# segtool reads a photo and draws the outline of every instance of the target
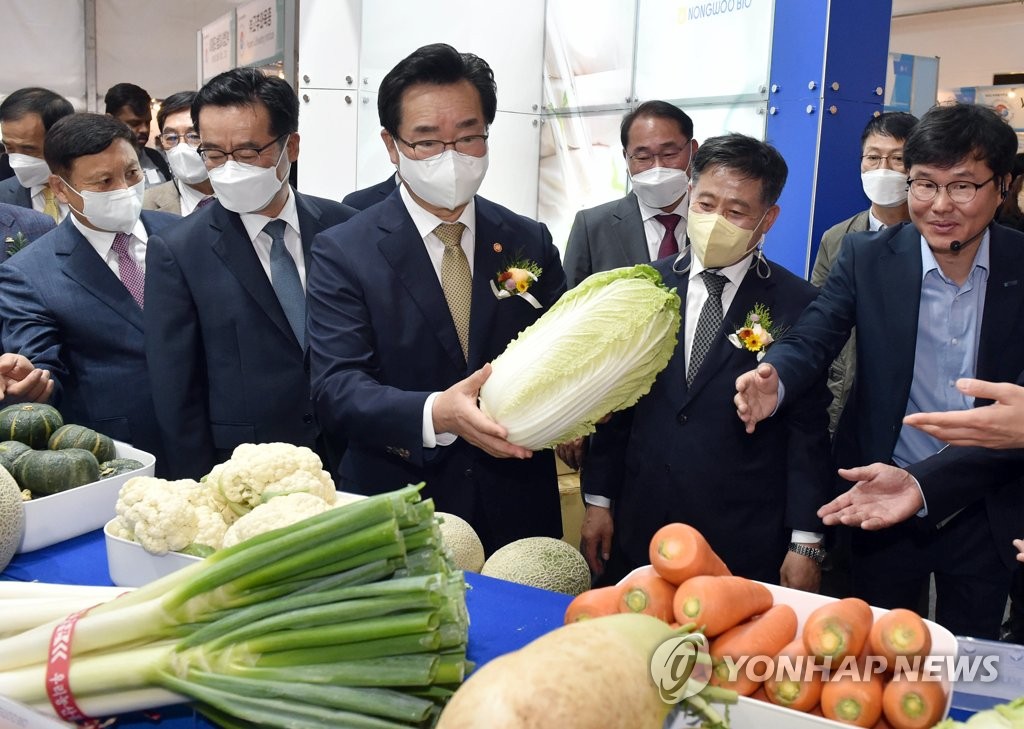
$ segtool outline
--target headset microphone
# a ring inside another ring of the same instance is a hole
[[[982,236],[994,220],[993,220],[975,234],[963,241],[955,240],[950,243],[949,250],[954,253],[956,253],[960,251]]]
[[[953,252],[959,252],[965,245],[959,241],[955,240],[950,244],[950,250]]]

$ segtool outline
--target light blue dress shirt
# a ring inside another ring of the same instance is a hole
[[[913,378],[905,414],[970,409],[973,405],[973,398],[963,395],[955,386],[956,379],[964,377],[975,378],[980,333],[989,271],[989,234],[987,230],[982,238],[971,270],[963,285],[959,286],[943,274],[925,240],[921,237],[922,282]],[[901,467],[918,462],[938,452],[945,446],[943,442],[914,427],[903,425],[893,454],[893,462]]]

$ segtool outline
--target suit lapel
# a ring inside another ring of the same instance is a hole
[[[490,283],[515,255],[515,241],[503,237],[501,221],[486,201],[478,197],[476,201],[476,225],[473,273],[473,286],[469,346],[469,369],[474,370],[484,364],[486,346],[499,303],[491,288]],[[500,250],[495,250],[496,244],[500,244]]]
[[[300,228],[300,234],[306,271],[308,272],[310,264],[310,254],[313,238],[318,234],[323,231],[324,227],[320,221],[321,211],[315,202],[295,192],[297,210]]]
[[[1004,349],[1004,336],[1020,328],[1015,324],[1020,321],[1022,303],[1024,299],[1024,252],[1015,241],[1006,241],[997,225],[991,229],[989,253],[989,273],[979,340],[976,374],[980,379],[993,379],[998,371],[998,364]]]
[[[895,375],[893,397],[903,403],[908,395],[913,376],[920,305],[922,270],[920,247],[920,232],[912,225],[908,224],[888,240],[888,249],[880,256],[876,273],[878,277],[878,288],[871,291],[869,296],[878,296],[881,300],[881,316],[886,324],[888,348]]]
[[[385,235],[378,243],[379,250],[407,291],[427,323],[429,329],[438,339],[457,370],[465,370],[467,366],[447,303],[422,239],[399,195],[392,195],[380,203],[379,226]],[[474,303],[477,296],[474,290]]]
[[[60,257],[62,272],[106,305],[118,315],[127,320],[141,332],[143,328],[142,310],[122,283],[72,222],[69,215],[59,228],[59,238],[55,243],[55,252]]]
[[[646,234],[637,199],[632,192],[621,200],[615,210],[616,220],[610,228],[613,237],[622,250],[624,260],[633,261],[645,261],[650,260],[650,253],[647,243]]]
[[[294,333],[287,320],[265,271],[258,257],[239,216],[217,205],[211,216],[210,226],[213,230],[213,250],[272,322],[292,341],[298,346]]]

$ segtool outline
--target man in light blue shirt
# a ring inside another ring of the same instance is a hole
[[[835,452],[841,475],[856,486],[820,512],[828,522],[863,527],[852,534],[851,591],[876,606],[916,608],[932,574],[936,577],[936,620],[957,634],[997,638],[1015,560],[1012,540],[1024,519],[1024,491],[1017,483],[978,477],[968,466],[972,449],[943,449],[943,443],[903,423],[904,416],[926,410],[964,409],[980,403],[965,397],[955,386],[961,376],[1014,381],[1024,364],[1024,235],[991,222],[1007,188],[1018,140],[1012,130],[993,110],[967,103],[932,108],[909,135],[904,147],[912,223],[874,233],[849,235],[822,293],[787,336],[772,346],[760,367],[737,378],[736,407],[749,432],[788,398],[798,396],[835,356],[853,325],[857,328],[857,381],[835,435]],[[860,509],[865,492],[879,509]]]

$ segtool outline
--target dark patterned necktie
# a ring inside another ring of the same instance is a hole
[[[129,250],[130,235],[123,233],[117,233],[114,238],[112,249],[117,254],[119,275],[123,284],[141,308],[144,304],[144,274]]]
[[[266,224],[263,229],[271,238],[270,266],[272,286],[300,346],[305,347],[305,326],[306,306],[305,295],[294,259],[288,251],[285,242],[285,232],[286,224],[283,220],[275,219]]]
[[[658,253],[658,258],[662,258],[679,253],[678,244],[674,232],[681,219],[681,215],[674,214],[661,214],[654,216],[656,220],[664,226],[665,232]]]
[[[727,278],[706,270],[699,273],[709,294],[701,309],[697,324],[691,349],[690,359],[686,374],[687,386],[691,385],[714,341],[724,317],[721,297]]]

